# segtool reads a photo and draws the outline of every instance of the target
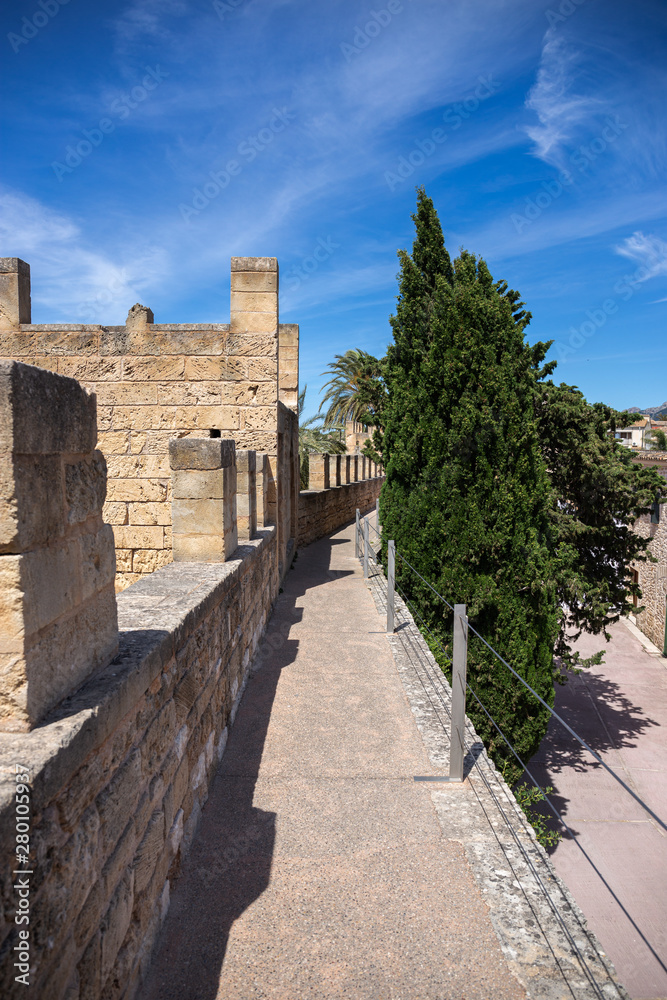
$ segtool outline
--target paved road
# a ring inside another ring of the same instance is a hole
[[[566,882],[615,966],[620,979],[634,1000],[667,998],[667,835],[588,753],[552,720],[546,739],[529,767],[539,782],[551,784],[556,789],[552,800],[577,838],[563,839],[551,856],[557,871]],[[611,628],[612,640],[606,647],[605,663],[569,680],[567,686],[557,689],[556,710],[659,816],[667,822],[667,658],[648,653],[622,622]],[[606,645],[597,637],[583,636],[576,646],[585,657]],[[615,893],[618,904],[605,886],[603,878]],[[654,954],[642,939],[642,933],[652,945]]]
[[[442,1000],[524,998],[526,993],[509,971],[490,921],[489,912],[459,842],[443,837],[428,787],[414,782],[413,775],[429,773],[430,766],[376,610],[353,553],[350,528],[301,550],[296,567],[289,572],[270,623],[265,663],[249,683],[196,839],[175,889],[160,948],[142,994],[143,1000],[235,1000],[270,997],[276,1000]]]

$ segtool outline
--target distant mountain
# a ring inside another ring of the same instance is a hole
[[[640,413],[647,416],[652,416],[654,417],[667,411],[667,400],[659,406],[646,408],[632,407],[627,408],[627,412]]]

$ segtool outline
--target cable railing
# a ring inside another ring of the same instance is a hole
[[[667,824],[535,690],[520,674],[468,621],[465,604],[451,604],[394,546],[393,539],[387,542],[387,573],[385,579],[382,564],[370,544],[370,530],[380,541],[379,505],[376,505],[374,525],[369,515],[362,519],[358,510],[355,537],[355,550],[364,563],[364,578],[368,580],[370,563],[374,562],[379,568],[387,610],[387,633],[392,634],[396,631],[396,611],[394,595],[398,596],[420,631],[428,636],[428,643],[437,649],[452,671],[452,683],[449,691],[442,669],[433,661],[438,677],[431,668],[427,673],[439,702],[448,717],[448,725],[441,717],[440,711],[433,709],[445,732],[449,729],[449,775],[426,780],[459,782],[463,780],[464,759],[470,761],[494,800],[509,830],[577,957],[583,973],[598,997],[605,996],[585,958],[564,922],[542,879],[525,850],[479,762],[479,756],[466,739],[465,705],[467,691],[505,744],[560,826],[569,836],[663,970],[667,971],[667,966],[630,914],[552,801],[467,680],[467,655],[468,637],[471,632],[493,654],[548,712],[591,756],[596,763],[602,766],[662,830],[667,831]],[[396,557],[453,613],[453,647],[451,653],[429,626],[424,616],[396,582],[395,575]],[[426,661],[423,652],[415,647],[409,629],[404,633],[412,656],[423,667]],[[415,669],[432,704],[421,673]],[[406,625],[404,621],[398,624],[401,630]]]

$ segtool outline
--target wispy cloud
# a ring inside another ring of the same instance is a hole
[[[526,106],[537,114],[539,124],[525,126],[525,131],[535,144],[533,155],[555,166],[560,166],[564,150],[572,141],[578,128],[596,112],[600,112],[604,106],[598,97],[587,96],[576,92],[575,85],[580,73],[581,53],[551,28],[546,35],[536,82],[530,91],[526,100]]]
[[[129,308],[143,292],[161,280],[165,269],[166,251],[152,244],[136,245],[131,253],[121,252],[117,257],[90,247],[77,222],[45,206],[37,200],[20,193],[5,190],[0,192],[0,243],[8,254],[26,260],[31,266],[33,276],[32,289],[33,308],[48,310],[47,321],[123,323]]]
[[[652,234],[645,235],[642,231],[637,231],[614,248],[617,253],[631,260],[640,266],[641,270],[636,280],[645,281],[655,277],[667,275],[667,243],[659,237]],[[663,299],[657,301],[667,301]]]

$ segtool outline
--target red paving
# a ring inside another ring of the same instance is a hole
[[[545,740],[528,767],[539,782],[553,785],[551,800],[577,838],[561,840],[551,857],[557,871],[567,884],[615,966],[619,977],[634,1000],[667,999],[667,835],[594,759],[553,719]],[[589,746],[667,823],[667,658],[649,653],[621,622],[611,629],[612,641],[606,646],[605,663],[570,679],[556,691],[556,709]],[[596,636],[582,636],[576,647],[586,657],[606,645]],[[605,886],[603,877],[618,898],[618,904]],[[580,850],[584,848],[599,875]],[[654,951],[642,940],[642,933]]]

